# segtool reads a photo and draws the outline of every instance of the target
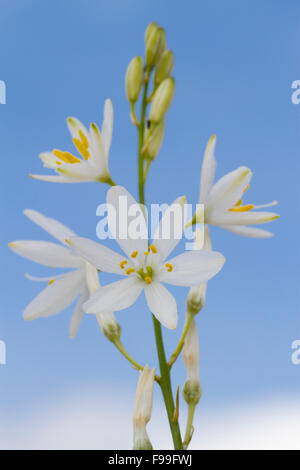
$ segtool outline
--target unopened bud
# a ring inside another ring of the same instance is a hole
[[[146,51],[145,55],[146,59],[146,65],[152,67],[156,65],[159,61],[166,47],[165,32],[163,28],[152,25],[150,29],[146,31],[145,40]]]
[[[202,394],[202,389],[200,381],[195,381],[187,380],[184,385],[182,391],[183,397],[187,404],[189,405],[193,404],[195,405],[200,401]]]
[[[174,95],[175,89],[175,81],[173,77],[168,77],[160,84],[155,93],[153,99],[150,111],[150,115],[149,117],[150,121],[154,123],[158,123],[162,120],[169,108],[171,104]]]
[[[142,57],[137,56],[132,59],[127,68],[125,80],[125,86],[127,97],[130,102],[136,102],[139,96],[142,87],[143,81],[144,66]]]
[[[185,383],[182,391],[185,401],[189,404],[197,404],[201,397],[202,392],[199,374],[199,347],[197,327],[194,318],[193,319],[189,329],[186,337],[182,353],[184,362],[187,372],[187,379]]]
[[[153,124],[151,125],[155,127],[152,129],[146,129],[145,132],[146,151],[145,154],[147,158],[154,159],[158,153],[162,144],[163,139],[164,135],[164,128],[165,124],[164,119],[157,125]]]
[[[117,321],[116,320],[114,313],[110,311],[106,311],[108,312],[102,312],[96,315],[97,320],[100,326],[102,332],[110,341],[119,340],[121,336],[121,328]]]
[[[155,69],[154,78],[154,82],[155,86],[157,86],[166,78],[170,76],[174,67],[174,56],[171,50],[165,50],[163,53],[157,66]]]
[[[151,35],[153,31],[158,29],[159,27],[157,23],[155,22],[150,22],[145,32],[145,45],[148,40],[150,35]]]
[[[152,412],[153,389],[155,373],[155,369],[150,369],[147,365],[140,374],[140,375],[137,387],[133,417],[134,435],[134,450],[151,450],[152,446],[146,430],[146,425],[150,420]]]

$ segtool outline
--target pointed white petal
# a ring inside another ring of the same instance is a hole
[[[42,228],[65,245],[65,239],[76,236],[76,234],[66,226],[60,222],[52,218],[46,216],[37,211],[29,209],[24,209],[24,213],[29,219]]]
[[[106,310],[113,311],[122,310],[131,306],[138,298],[143,288],[144,283],[135,276],[131,274],[130,276],[102,287],[90,297],[90,299],[85,303],[84,308],[86,312],[96,314]]]
[[[44,181],[59,183],[70,183],[83,182],[82,180],[78,181],[69,177],[64,176],[60,175],[46,175],[30,174],[30,176],[31,178],[39,180]]]
[[[215,147],[216,143],[216,137],[217,136],[213,135],[208,142],[206,147],[202,165],[200,185],[200,191],[199,204],[205,204],[209,193],[213,185],[216,167],[216,160],[214,154]]]
[[[126,189],[121,186],[113,186],[108,190],[107,195],[108,222],[109,230],[120,246],[129,258],[134,251],[138,251],[138,254],[134,261],[144,260],[144,253],[148,248],[148,241],[147,224],[141,207]]]
[[[217,181],[217,182],[212,188],[208,196],[204,210],[205,210],[205,218],[209,220],[212,217],[219,212],[227,210],[233,207],[242,196],[245,189],[251,180],[252,173],[248,167],[241,167],[227,174]]]
[[[60,160],[51,152],[44,152],[38,155],[38,156],[42,161],[45,168],[55,169],[60,165],[56,162]]]
[[[61,165],[56,169],[58,173],[69,178],[74,178],[80,181],[84,182],[93,181],[97,180],[100,176],[99,172],[90,163],[88,159],[87,161],[83,161],[79,163],[65,163]]]
[[[203,230],[196,228],[195,233],[194,244],[193,249],[196,250],[204,249],[207,250],[212,250],[212,246],[210,236],[209,229],[207,225],[205,225]]]
[[[83,288],[84,278],[84,270],[78,270],[74,272],[66,274],[63,278],[56,280],[51,284],[46,287],[43,291],[38,294],[26,308],[23,314],[24,320],[32,320],[39,317],[46,317],[57,314],[69,306],[81,292]]]
[[[219,272],[225,261],[224,256],[220,253],[214,251],[204,250],[194,250],[192,251],[186,252],[168,261],[168,262],[173,268],[171,272],[168,272],[167,269],[163,270],[159,275],[159,280],[163,282],[180,286],[194,286],[207,281]]]
[[[145,294],[148,306],[150,310],[157,319],[166,327],[170,329],[175,329],[177,326],[178,315],[177,312],[177,305],[175,299],[168,289],[159,282],[153,282],[150,284],[145,286]]]
[[[213,225],[254,225],[266,223],[275,220],[279,218],[278,214],[270,212],[256,212],[252,211],[244,212],[229,212],[230,211],[218,215],[212,222]]]
[[[98,174],[103,178],[108,177],[109,175],[104,145],[102,137],[100,131],[98,127],[95,123],[92,123],[90,127],[91,144],[92,152],[91,158],[92,158],[91,163],[96,166]]]
[[[104,144],[106,159],[108,161],[109,152],[112,138],[113,126],[113,107],[112,103],[110,99],[106,99],[104,106],[104,115],[102,127],[102,136]]]
[[[101,244],[89,239],[81,237],[75,237],[68,240],[70,245],[75,251],[79,255],[101,271],[110,273],[119,274],[124,274],[124,270],[121,269],[120,264],[124,259],[124,257],[112,250]]]
[[[20,240],[9,243],[9,246],[14,252],[30,260],[40,264],[52,267],[64,268],[81,267],[82,265],[82,261],[79,257],[72,254],[69,249],[60,245],[51,242],[37,241]]]
[[[273,233],[270,232],[266,230],[260,229],[255,227],[251,227],[240,225],[225,225],[219,227],[229,231],[242,236],[245,236],[253,238],[269,238],[273,236]]]
[[[74,339],[76,335],[84,314],[83,305],[88,299],[89,297],[89,292],[87,288],[87,286],[85,286],[83,291],[80,297],[77,302],[76,306],[72,315],[69,327],[69,335],[71,339]]]
[[[45,282],[54,281],[54,280],[63,278],[65,275],[65,273],[60,275],[51,276],[41,277],[37,276],[33,276],[27,273],[24,274],[25,278],[26,278],[34,282]]]
[[[89,134],[87,129],[82,122],[78,119],[74,117],[68,117],[67,120],[67,125],[73,139],[74,137],[79,139],[79,130],[81,130],[84,134],[86,137],[88,141],[89,139]]]
[[[182,234],[184,229],[184,206],[186,202],[186,198],[187,197],[183,196],[176,199],[167,209],[164,213],[157,229],[155,232],[153,239],[153,243],[157,249],[160,256],[161,260],[164,260],[175,248],[182,238]]]

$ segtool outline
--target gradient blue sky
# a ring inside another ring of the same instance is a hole
[[[291,103],[291,82],[300,78],[299,61],[299,31],[300,5],[297,0],[247,0],[180,1],[68,0],[0,0],[0,78],[7,84],[7,105],[0,105],[0,151],[2,166],[0,209],[1,224],[0,239],[1,260],[0,337],[7,345],[7,365],[0,367],[0,410],[23,409],[58,396],[65,391],[96,384],[116,385],[135,389],[136,374],[101,334],[93,316],[86,317],[74,342],[67,337],[71,309],[53,318],[26,323],[22,319],[22,310],[40,290],[41,285],[26,280],[23,274],[45,275],[47,270],[17,256],[8,250],[7,243],[15,239],[51,239],[22,215],[23,208],[33,208],[62,221],[78,233],[95,239],[97,205],[103,202],[107,187],[98,184],[58,185],[30,180],[27,174],[42,172],[37,153],[57,147],[71,150],[71,141],[64,120],[69,115],[77,116],[86,123],[101,120],[104,98],[111,97],[115,111],[115,124],[110,159],[112,177],[136,195],[136,132],[128,118],[128,105],[124,91],[124,76],[127,64],[134,55],[143,53],[143,33],[149,21],[158,21],[166,30],[168,45],[175,53],[176,95],[167,119],[165,142],[161,152],[150,172],[147,193],[148,202],[170,202],[181,194],[186,194],[190,203],[196,203],[199,189],[199,175],[204,147],[211,134],[217,133],[217,177],[241,165],[249,165],[254,174],[247,201],[260,204],[278,199],[281,219],[268,227],[276,234],[271,240],[246,239],[217,229],[212,231],[213,246],[227,257],[227,262],[221,273],[209,283],[207,305],[198,318],[201,350],[201,374],[204,392],[202,406],[246,401],[263,396],[299,394],[300,368],[291,364],[291,342],[300,337],[298,284],[299,280],[299,107]],[[154,363],[154,340],[150,316],[142,297],[132,308],[116,314],[123,329],[123,343],[141,362]],[[182,325],[187,289],[175,289]],[[185,373],[181,359],[175,369],[174,384],[183,383]],[[169,353],[175,344],[178,332],[164,332]]]

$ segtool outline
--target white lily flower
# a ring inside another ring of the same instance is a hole
[[[216,139],[214,135],[210,138],[206,148],[202,166],[199,203],[204,205],[204,223],[214,225],[240,235],[258,238],[267,238],[272,236],[271,232],[254,227],[249,227],[249,225],[257,225],[266,223],[279,218],[278,214],[272,212],[262,211],[255,211],[255,209],[262,209],[276,205],[277,201],[262,205],[243,204],[242,197],[249,187],[249,184],[253,174],[249,168],[242,166],[222,177],[214,185],[214,178],[216,166],[216,160],[214,154]],[[203,222],[202,218],[199,212],[187,225],[188,226],[195,222]]]
[[[33,178],[46,181],[61,183],[66,183],[89,182],[93,181],[113,184],[108,168],[108,159],[112,136],[113,122],[113,106],[111,100],[107,99],[104,105],[104,116],[101,133],[96,123],[91,123],[89,131],[77,118],[71,117],[67,118],[67,124],[75,146],[81,157],[76,156],[71,153],[55,149],[51,152],[40,153],[39,158],[42,160],[44,167],[54,170],[58,175],[29,175]]]
[[[27,209],[23,212],[28,218],[45,230],[58,240],[61,244],[51,242],[26,240],[10,242],[9,247],[16,253],[26,258],[42,265],[58,268],[75,268],[75,270],[56,276],[40,278],[34,277],[27,275],[28,278],[35,281],[48,281],[48,286],[34,298],[24,311],[23,316],[25,320],[32,320],[41,317],[48,317],[57,314],[66,308],[79,296],[79,298],[71,319],[69,330],[71,338],[75,337],[84,312],[83,305],[89,298],[89,285],[96,276],[98,277],[97,270],[92,265],[76,254],[75,255],[66,243],[65,239],[76,235],[69,228],[54,219],[47,217],[36,211]]]
[[[147,225],[141,207],[128,192],[124,187],[114,186],[107,192],[107,205],[115,209],[116,218],[112,216],[112,211],[108,211],[108,223],[110,231],[115,237],[118,243],[125,253],[125,257],[100,244],[85,238],[72,238],[69,242],[78,254],[94,265],[100,270],[105,272],[124,275],[125,278],[102,287],[85,303],[84,308],[87,313],[97,313],[103,310],[121,310],[127,308],[133,304],[144,290],[149,309],[164,326],[171,329],[175,329],[177,325],[177,305],[173,296],[163,284],[164,282],[179,286],[193,286],[206,281],[218,273],[224,264],[225,258],[220,253],[204,250],[186,252],[167,261],[166,259],[179,242],[182,237],[184,226],[183,210],[186,198],[181,196],[167,209],[154,235],[152,243],[148,244]],[[140,234],[138,238],[122,233],[124,222],[130,229],[130,223],[128,215],[134,213],[139,222]],[[163,232],[170,222],[170,215],[179,208],[182,214],[180,227],[170,231],[166,239]],[[125,215],[122,211],[124,196],[127,202],[127,210]],[[116,230],[115,222],[123,219],[120,225],[120,230]]]

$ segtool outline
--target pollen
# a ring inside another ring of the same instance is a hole
[[[152,280],[150,276],[146,276],[145,279],[145,281],[148,285],[152,283]]]
[[[146,256],[148,256],[150,252],[149,251],[145,251],[144,254]]]
[[[121,269],[125,269],[124,268],[127,263],[127,260],[124,260],[120,262],[120,265]]]
[[[138,254],[138,251],[136,250],[132,252],[131,257],[132,258],[136,258]]]
[[[135,272],[135,269],[133,268],[129,268],[126,270],[126,274],[129,275],[134,272]]]
[[[80,159],[79,159],[69,152],[64,152],[60,150],[56,149],[54,149],[53,152],[54,155],[61,160],[67,163],[80,163]]]
[[[89,160],[88,159],[90,155],[89,152],[82,141],[75,137],[73,138],[73,142],[75,146],[79,152],[85,160]]]
[[[173,268],[172,264],[168,263],[166,263],[165,266],[166,267],[168,272],[170,272],[174,269]]]
[[[250,204],[242,206],[237,206],[233,208],[229,209],[229,211],[236,212],[247,212],[253,209],[254,207],[254,205],[253,204]]]
[[[54,279],[50,279],[52,280],[49,280],[48,284],[49,286],[53,284],[54,283]]]
[[[152,243],[149,247],[149,248],[153,254],[156,254],[157,253],[157,249]]]
[[[86,136],[82,131],[83,130],[79,130],[79,133],[80,139],[84,147],[87,149],[89,145],[88,140]]]

